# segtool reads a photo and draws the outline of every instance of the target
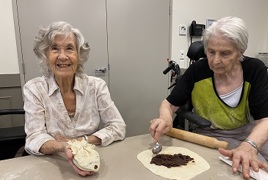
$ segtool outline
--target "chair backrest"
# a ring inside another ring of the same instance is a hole
[[[206,55],[204,50],[204,46],[202,41],[196,41],[192,43],[191,44],[188,49],[187,55],[190,59],[192,61],[197,61],[201,59],[202,58],[206,58]]]
[[[187,120],[191,123],[195,124],[200,127],[210,127],[211,125],[211,123],[207,120],[199,116],[193,112],[192,111],[192,105],[190,101],[188,101],[184,106],[180,107],[178,111],[176,112],[177,116],[175,118],[173,122],[173,127],[178,128],[184,129],[186,130],[190,130],[188,126],[188,122],[187,124],[185,124],[185,120]],[[204,46],[202,41],[195,41],[189,46],[188,50],[187,55],[190,59],[190,65],[191,65],[193,61],[197,61],[203,58],[206,58],[206,55],[204,51]]]

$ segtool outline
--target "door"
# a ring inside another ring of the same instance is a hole
[[[13,0],[13,9],[15,12],[15,16],[19,19],[15,19],[16,31],[19,52],[19,64],[25,73],[21,73],[22,77],[22,84],[33,78],[41,75],[40,69],[33,50],[34,38],[37,34],[40,26],[47,27],[52,21],[65,21],[71,24],[80,30],[89,44],[91,48],[89,59],[85,66],[85,70],[87,74],[95,76],[95,69],[108,68],[107,40],[106,25],[106,17],[105,0],[33,0]],[[98,73],[103,79],[107,81],[108,78],[106,74]]]
[[[149,125],[150,120],[159,116],[159,106],[161,102],[167,95],[168,79],[167,75],[163,75],[163,71],[167,66],[166,60],[169,56],[170,35],[169,10],[170,2],[167,0],[107,0],[107,16],[108,42],[110,69],[110,89],[112,96],[124,119],[127,125],[127,136],[131,136],[148,133]]]
[[[82,31],[91,46],[90,58],[86,66],[86,73],[90,75],[95,75],[95,69],[99,69],[105,67],[109,69],[107,74],[102,77],[109,85],[111,96],[123,117],[127,125],[127,136],[131,136],[148,133],[149,121],[159,115],[158,111],[161,101],[167,96],[168,78],[162,72],[167,66],[166,60],[169,56],[170,48],[170,18],[169,11],[170,1],[166,0],[45,0],[13,0],[15,8],[17,9],[17,34],[19,39],[18,43],[21,49],[19,55],[21,62],[25,64],[24,82],[40,75],[37,61],[33,52],[33,40],[38,31],[38,27],[42,25],[46,26],[53,21],[57,21],[61,20],[69,22]]]

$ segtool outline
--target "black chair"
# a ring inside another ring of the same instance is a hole
[[[191,64],[195,61],[197,61],[203,58],[206,58],[207,57],[204,50],[204,46],[202,41],[196,41],[192,43],[191,44],[188,49],[187,55],[189,58],[191,63],[189,64]]]
[[[204,118],[198,115],[193,112],[193,108],[190,101],[188,103],[183,106],[179,108],[177,112],[173,122],[173,127],[190,131],[193,129],[189,128],[189,124],[193,124],[196,126],[203,128],[209,127],[211,126],[211,122]],[[196,61],[197,61],[203,58],[206,58],[206,54],[204,53],[204,49],[203,42],[201,41],[196,41],[191,44],[188,49],[187,55],[190,59],[190,65]],[[169,70],[173,70],[173,74],[177,74],[176,81],[180,78],[181,74],[180,73],[180,67],[176,64],[177,65],[173,64],[176,63],[173,61],[169,63],[169,67],[162,73],[166,74],[168,69]],[[176,82],[170,86],[173,87],[176,83]]]
[[[10,158],[14,158],[19,149],[25,145],[25,141],[26,135],[24,130],[24,126],[20,126],[16,127],[12,127],[4,128],[0,128],[0,160],[8,159]],[[22,109],[0,109],[0,116],[9,115],[24,115],[25,113],[26,112]],[[24,151],[22,154],[22,156],[29,155]]]

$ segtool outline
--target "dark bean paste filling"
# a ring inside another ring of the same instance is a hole
[[[160,166],[162,165],[167,167],[167,168],[183,166],[187,165],[189,161],[195,162],[194,159],[187,155],[184,155],[179,153],[177,154],[172,155],[164,154],[159,154],[153,157],[150,163],[153,164]]]

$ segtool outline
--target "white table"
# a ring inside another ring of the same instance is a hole
[[[152,139],[150,135],[146,134],[127,138],[122,141],[116,142],[106,147],[98,147],[97,150],[99,152],[101,159],[101,166],[98,173],[90,177],[82,177],[75,173],[75,172],[69,164],[64,158],[57,155],[35,156],[29,156],[0,161],[0,180],[11,180],[15,179],[24,180],[70,180],[76,179],[105,180],[160,180],[165,178],[163,178],[154,174],[143,166],[137,159],[137,154],[152,147]],[[198,145],[176,139],[164,135],[160,141],[161,144],[165,146],[178,146],[186,148],[197,153],[205,159],[210,165],[210,169],[193,178],[195,180],[243,180],[241,173],[232,174],[231,167],[219,160],[219,155],[220,155],[216,149],[212,149]]]

